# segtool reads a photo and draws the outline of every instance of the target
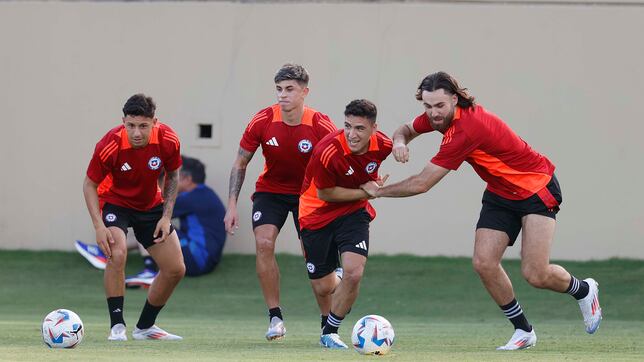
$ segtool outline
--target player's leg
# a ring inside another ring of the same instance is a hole
[[[369,243],[369,226],[371,219],[370,215],[363,208],[351,214],[342,216],[334,221],[334,239],[341,257],[344,274],[342,279],[335,291],[332,298],[332,305],[327,322],[322,331],[321,344],[326,347],[333,348],[346,348],[345,344],[339,339],[338,330],[343,320],[348,313],[357,298],[368,255]]]
[[[130,210],[107,203],[104,203],[102,210],[102,215],[103,221],[113,237],[114,243],[111,247],[111,256],[107,261],[104,276],[104,284],[110,318],[110,333],[107,340],[116,341],[122,341],[127,340],[125,323],[123,318],[124,300],[124,274],[127,255],[126,235],[131,216]]]
[[[503,255],[508,246],[512,246],[521,229],[521,218],[513,210],[505,205],[505,200],[487,191],[483,195],[483,204],[476,230],[474,252],[472,261],[474,269],[488,292],[516,330],[506,345],[496,348],[502,350],[511,350],[528,348],[536,344],[536,335],[515,296],[511,282],[501,263]]]
[[[148,300],[154,305],[164,305],[167,301],[178,284],[185,274],[185,267],[179,241],[175,230],[168,236],[164,242],[150,246],[146,249],[155,260],[159,268],[159,272],[148,292]]]
[[[523,228],[522,253],[522,272],[524,277],[532,286],[570,294],[578,301],[584,320],[587,333],[594,333],[600,325],[602,318],[602,313],[598,298],[598,284],[594,279],[590,278],[579,280],[562,267],[558,265],[550,263],[551,245],[553,241],[556,223],[556,214],[562,199],[561,192],[557,179],[554,175],[551,182],[542,190],[538,194],[522,202],[527,214],[522,218]]]
[[[165,305],[176,287],[185,274],[185,269],[179,241],[175,230],[162,243],[151,245],[147,249],[150,254],[155,260],[159,268],[158,273],[149,289],[147,299],[132,336],[137,339],[178,340],[182,339],[182,337],[171,334],[159,328],[155,325],[156,319],[160,311]]]
[[[126,333],[125,322],[123,317],[125,276],[124,274],[127,257],[126,236],[124,231],[118,227],[113,226],[108,228],[114,240],[114,244],[111,247],[111,257],[107,259],[104,275],[104,284],[110,318],[110,333],[107,340],[114,341],[122,341],[127,340]]]
[[[280,279],[279,268],[275,256],[275,244],[279,230],[275,225],[265,224],[256,227],[253,231],[256,243],[256,271],[264,297],[268,309],[279,308],[280,304],[280,293],[279,289],[280,283]]]
[[[523,216],[521,263],[521,268],[523,276],[528,282],[532,286],[537,288],[548,289],[562,293],[566,291],[571,281],[571,276],[565,269],[558,265],[550,263],[550,252],[555,229],[556,221],[550,217],[534,214]]]
[[[343,278],[337,287],[332,297],[332,303],[331,310],[327,324],[323,332],[336,333],[340,323],[348,313],[353,305],[359,294],[360,285],[364,272],[367,256],[348,251],[342,253],[341,257],[344,270]],[[335,328],[326,328],[330,326]],[[335,277],[335,273],[331,275]]]
[[[320,310],[321,328],[326,324],[331,307],[332,299],[332,295],[342,278],[343,270],[340,266],[337,266],[334,273],[321,277],[315,285],[311,280],[311,286],[312,286],[315,298]],[[297,232],[300,243],[302,254],[306,260],[306,254],[302,240],[299,222],[299,197],[291,204],[291,210],[295,228]],[[335,256],[332,263],[337,263],[337,251]]]
[[[275,256],[275,245],[277,237],[289,213],[289,200],[288,195],[284,195],[269,193],[258,192],[253,195],[253,213],[252,218],[253,228],[256,244],[256,271],[268,310],[269,320],[269,325],[266,336],[269,341],[282,338],[286,334],[280,303],[280,277],[279,268]]]
[[[159,272],[150,287],[146,301],[136,326],[132,334],[135,339],[177,340],[182,338],[166,332],[154,325],[157,315],[164,306],[179,282],[185,274],[185,268],[177,234],[172,226],[169,235],[162,243],[154,244],[156,226],[163,213],[163,205],[159,205],[149,211],[133,213],[131,223],[137,240],[145,247],[156,262],[159,268]]]

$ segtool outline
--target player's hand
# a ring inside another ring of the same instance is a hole
[[[392,148],[392,152],[396,161],[403,163],[404,163],[408,162],[409,158],[409,149],[407,145],[402,143],[395,143]]]
[[[154,243],[160,243],[164,242],[167,237],[169,236],[171,223],[170,219],[166,218],[167,217],[162,217],[158,222],[154,231],[153,236],[155,236]]]
[[[238,223],[239,219],[237,211],[235,206],[231,207],[229,206],[228,210],[226,212],[224,219],[225,228],[227,232],[231,235],[234,235],[235,231],[239,228]]]
[[[107,227],[103,226],[96,229],[96,242],[99,247],[104,254],[109,258],[111,258],[111,247],[114,243],[113,237],[110,231]]]
[[[389,174],[385,174],[383,177],[379,176],[377,180],[375,181],[379,187],[385,186],[384,185],[389,177]]]
[[[366,192],[370,197],[371,199],[376,198],[376,194],[380,186],[377,182],[378,181],[370,181],[366,183],[361,185],[360,188]]]

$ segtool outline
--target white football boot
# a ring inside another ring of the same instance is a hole
[[[338,334],[336,333],[331,333],[329,334],[325,334],[321,335],[320,340],[320,345],[327,348],[334,349],[347,349],[348,347],[340,338]]]
[[[108,338],[109,341],[127,341],[126,328],[124,324],[120,323],[118,323],[113,326],[110,331]]]
[[[184,339],[180,336],[174,335],[167,332],[160,328],[155,325],[151,327],[146,329],[140,329],[135,327],[132,333],[133,338],[136,340],[180,340]]]
[[[516,329],[514,333],[506,345],[495,348],[498,350],[512,350],[527,349],[536,345],[537,337],[533,328],[531,332],[527,332],[521,329]]]
[[[267,332],[265,336],[268,341],[277,340],[281,339],[286,335],[286,331],[283,320],[276,316],[271,318],[271,320]]]
[[[586,333],[593,334],[598,329],[602,319],[602,310],[599,303],[598,296],[598,284],[593,278],[588,278],[583,280],[589,284],[589,291],[587,296],[579,300],[578,301],[584,320]]]

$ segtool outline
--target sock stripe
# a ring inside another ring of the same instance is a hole
[[[329,315],[327,320],[327,324],[328,324],[335,327],[339,327],[342,321],[340,318],[340,320],[336,319],[333,315]]]

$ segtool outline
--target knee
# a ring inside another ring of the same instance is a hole
[[[333,294],[333,293],[335,289],[335,285],[330,283],[313,283],[312,285],[314,293],[319,296],[321,297],[325,297],[330,295]]]
[[[359,267],[355,268],[349,269],[344,269],[343,275],[342,282],[343,283],[351,285],[358,285],[360,282],[362,278],[364,270],[364,267]]]
[[[169,279],[170,279],[178,281],[182,279],[185,276],[186,270],[184,263],[177,263],[177,264],[170,267],[166,268],[163,270],[161,270],[165,276]]]
[[[499,266],[498,262],[492,261],[488,259],[480,257],[474,256],[472,262],[473,268],[478,275],[483,277],[492,274]]]
[[[272,255],[274,252],[274,241],[269,238],[264,237],[260,237],[256,239],[256,251],[258,256],[261,255]]]
[[[115,269],[120,270],[124,270],[127,256],[127,249],[113,248],[111,250],[111,256],[108,260],[108,266]]]
[[[522,267],[522,274],[525,279],[528,283],[534,287],[539,288],[547,288],[548,282],[548,275],[545,270],[546,269],[541,268],[531,267]]]

